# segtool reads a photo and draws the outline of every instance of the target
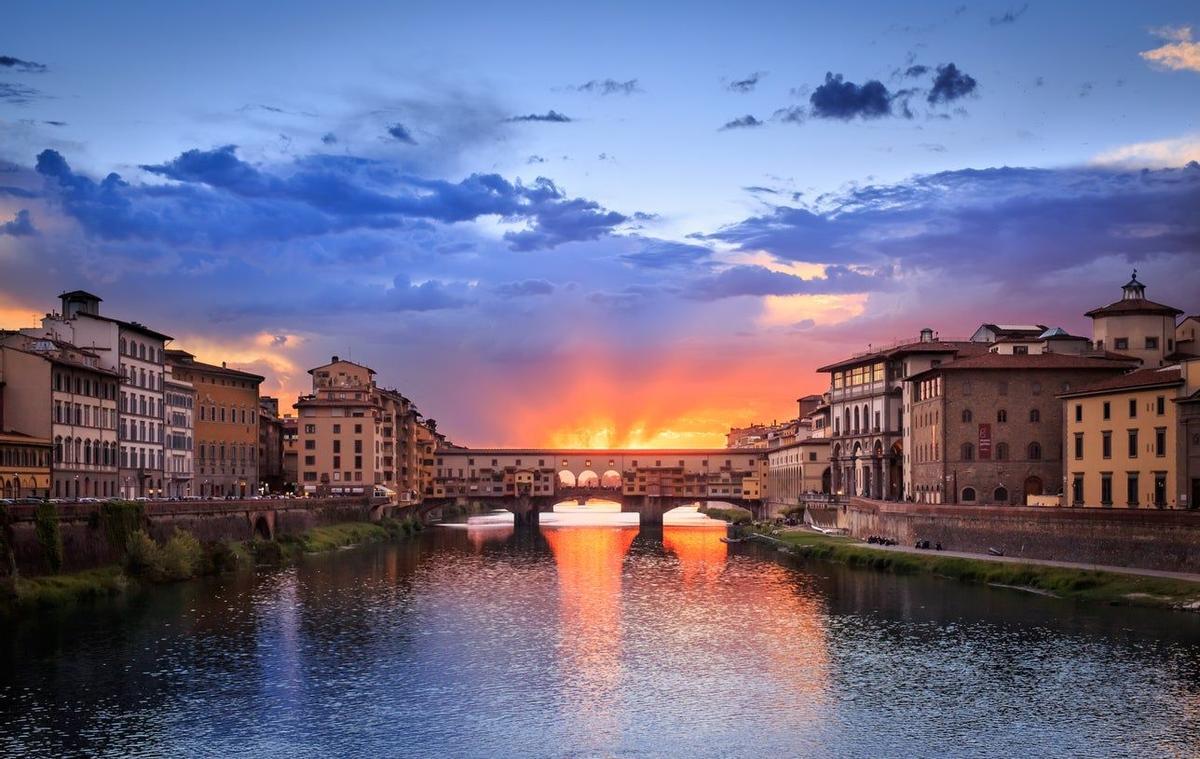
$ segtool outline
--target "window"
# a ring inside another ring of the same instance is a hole
[[[1084,437],[1083,433],[1074,433],[1074,458],[1078,460],[1083,458],[1083,453],[1084,447],[1083,445]]]
[[[1127,475],[1127,505],[1131,506],[1135,506],[1139,505],[1139,489],[1138,484],[1139,476],[1137,472],[1129,472]]]
[[[1004,408],[997,411],[997,423],[1007,423],[1007,412]]]
[[[1083,415],[1083,411],[1082,404],[1077,403],[1075,406],[1074,412],[1075,422],[1082,422]]]
[[[1041,460],[1042,456],[1042,448],[1038,442],[1031,442],[1028,447],[1028,459],[1033,460]]]
[[[306,455],[304,458],[304,462],[306,466],[315,466],[315,455]]]
[[[1040,410],[1035,408],[1030,410],[1029,415],[1029,421],[1032,423],[1040,423]]]
[[[968,423],[972,422],[973,418],[972,413],[970,409],[963,409],[961,417],[963,423]]]
[[[1008,492],[1006,488],[1001,485],[994,490],[993,497],[993,501],[1000,503],[1007,503],[1008,499]]]
[[[304,441],[306,450],[315,450],[315,440],[309,439]]]
[[[961,447],[961,459],[965,461],[970,461],[974,459],[974,446],[970,443],[963,443]]]
[[[1120,350],[1128,350],[1128,338],[1122,337],[1120,338],[1114,338],[1114,349],[1119,351]]]
[[[1111,418],[1111,405],[1109,401],[1104,401],[1102,407],[1102,419],[1107,420]]]
[[[1145,348],[1148,350],[1158,350],[1158,337],[1145,337]]]
[[[1073,505],[1079,505],[1083,503],[1084,481],[1083,475],[1078,473],[1073,474],[1072,487],[1072,501]]]
[[[306,424],[304,427],[304,432],[307,434],[316,434],[316,424]]]
[[[361,434],[362,432],[362,425],[360,424],[355,424],[354,427],[354,433],[357,434]]]
[[[1158,396],[1156,399],[1156,407],[1155,405],[1157,415],[1165,415],[1165,396]]]
[[[1158,507],[1162,507],[1166,505],[1166,473],[1155,473],[1154,478],[1154,505]]]
[[[1112,477],[1111,473],[1101,473],[1101,504],[1107,506],[1112,506]]]
[[[967,487],[962,490],[961,500],[964,502],[974,502],[976,499],[976,493],[975,488]]]
[[[1013,355],[1027,355],[1029,351],[1028,346],[1021,345],[1017,345],[1013,347]]]
[[[1009,459],[1009,448],[1007,443],[1003,442],[998,442],[995,447],[995,458],[1002,461]]]
[[[339,424],[333,424],[332,427],[332,432],[335,434],[340,434],[341,432],[341,425]]]
[[[1136,399],[1131,398],[1128,402],[1129,417],[1132,419],[1137,417],[1137,403]]]
[[[1134,429],[1128,431],[1128,458],[1137,458],[1138,452],[1138,430]]]
[[[1158,457],[1162,457],[1166,455],[1166,428],[1155,428],[1155,455]]]
[[[1102,457],[1108,459],[1112,457],[1112,436],[1111,431],[1102,431]]]

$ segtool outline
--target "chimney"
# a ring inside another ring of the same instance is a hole
[[[331,361],[331,363],[335,363],[339,361],[339,357],[337,355],[333,355]]]
[[[223,360],[221,364],[222,368],[227,368],[226,362],[224,361]]]

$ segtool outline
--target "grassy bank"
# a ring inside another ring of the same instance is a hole
[[[936,553],[914,554],[875,549],[853,539],[801,531],[789,531],[772,536],[786,545],[791,553],[802,557],[842,563],[852,566],[902,574],[925,572],[962,581],[1027,589],[1062,597],[1119,605],[1200,609],[1200,584],[1181,580],[1076,569],[1025,563],[1004,562],[943,556]]]
[[[720,519],[735,525],[747,524],[752,521],[752,514],[749,510],[735,506],[731,506],[727,508],[720,508],[703,506],[698,509],[699,513],[704,514],[714,519]]]
[[[302,554],[330,551],[349,546],[397,539],[416,534],[422,526],[414,520],[385,520],[378,523],[352,522],[316,527],[294,536],[283,536],[275,541],[226,541],[202,544],[187,532],[178,529],[167,542],[159,543],[141,530],[132,531],[125,540],[125,559],[122,565],[113,565],[77,572],[22,578],[0,583],[0,614],[17,614],[33,610],[57,608],[122,594],[134,587],[180,581],[254,567],[255,563],[280,564],[296,558]]]

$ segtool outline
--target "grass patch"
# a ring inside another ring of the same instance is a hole
[[[1039,565],[1031,563],[1002,562],[927,554],[914,554],[873,549],[851,538],[796,531],[772,536],[788,546],[794,555],[899,574],[930,573],[961,581],[1033,589],[1058,596],[1117,605],[1152,606],[1178,608],[1200,603],[1200,584],[1181,580]]]
[[[112,565],[74,573],[50,575],[28,579],[17,578],[11,584],[5,598],[0,601],[0,611],[8,611],[33,608],[47,609],[66,606],[83,601],[118,595],[127,589],[130,582],[119,566]]]
[[[735,525],[747,524],[752,521],[752,514],[749,510],[734,506],[726,508],[720,508],[703,506],[698,509],[699,513],[707,515],[711,518],[723,520]]]
[[[347,546],[368,543],[385,541],[392,537],[387,528],[380,524],[365,522],[350,522],[312,528],[298,535],[281,537],[278,542],[285,547],[294,547],[303,553],[310,553],[328,551]]]

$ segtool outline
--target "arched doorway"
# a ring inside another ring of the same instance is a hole
[[[0,480],[0,493],[2,493],[2,497],[6,499],[10,499],[14,498],[13,491],[13,486],[11,482],[5,479],[6,480]]]
[[[827,467],[823,470],[821,477],[821,483],[822,493],[828,494],[832,493],[832,473],[831,468]]]
[[[578,475],[577,482],[577,486],[582,488],[589,487],[598,487],[600,484],[600,477],[594,471],[590,470],[585,470]]]
[[[903,447],[902,442],[898,441],[891,446],[887,463],[888,477],[888,493],[887,497],[889,500],[900,501],[904,500],[903,453]]]
[[[998,486],[994,491],[992,499],[998,503],[1005,504],[1008,502],[1008,490],[1003,486]]]
[[[265,516],[259,516],[254,523],[254,534],[255,538],[265,540],[270,540],[271,538],[269,523]]]
[[[560,487],[568,487],[566,488],[576,487],[577,483],[576,475],[568,470],[563,470],[558,473],[558,483]]]
[[[1024,494],[1027,496],[1035,496],[1043,494],[1043,485],[1042,481],[1039,477],[1031,475],[1024,480]]]
[[[610,469],[601,475],[600,480],[600,485],[605,488],[618,489],[622,487],[622,477],[619,472]]]

